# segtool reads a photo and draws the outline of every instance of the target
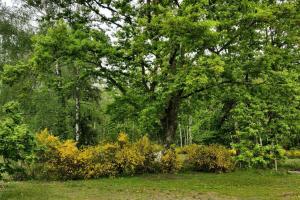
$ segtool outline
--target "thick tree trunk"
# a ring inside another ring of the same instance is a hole
[[[174,140],[176,134],[177,126],[178,110],[180,105],[181,99],[181,94],[180,92],[176,92],[175,95],[172,96],[168,102],[166,108],[165,108],[163,117],[161,119],[162,131],[164,135],[164,140],[167,145],[171,145]]]

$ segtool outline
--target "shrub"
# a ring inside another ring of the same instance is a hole
[[[250,167],[261,168],[270,168],[274,166],[275,162],[275,160],[279,161],[285,159],[285,155],[284,157],[285,152],[283,148],[281,146],[277,145],[268,145],[262,146],[258,144],[251,145],[249,146],[242,143],[234,145],[237,150],[237,155],[235,156],[235,160],[240,166],[241,167],[252,168]]]
[[[300,150],[287,150],[285,153],[285,155],[289,158],[300,158]]]
[[[32,154],[35,149],[35,145],[34,135],[30,131],[27,125],[23,123],[24,120],[20,111],[18,102],[12,101],[5,104],[2,109],[3,116],[0,116],[0,154],[3,158],[3,162],[0,162],[0,179],[1,177],[1,173],[7,173],[18,179],[22,179],[27,176],[25,172],[24,166],[31,162],[32,158]]]
[[[137,168],[142,167],[144,162],[145,158],[137,149],[135,146],[130,146],[128,145],[117,150],[115,157],[115,161],[116,163],[120,174],[131,175],[135,173]]]
[[[80,150],[77,148],[76,143],[72,140],[67,140],[63,142],[59,140],[59,138],[49,134],[47,130],[45,130],[38,134],[37,135],[37,140],[39,149],[37,152],[37,162],[36,166],[41,166],[43,163],[40,176],[50,179],[79,179],[88,177],[90,173],[89,170],[93,166],[99,147],[91,147]]]
[[[120,132],[118,136],[117,140],[120,145],[124,145],[128,143],[129,142],[128,135],[126,133],[122,132]]]
[[[138,150],[144,158],[143,165],[138,168],[137,167],[137,172],[143,173],[148,172],[146,173],[151,173],[159,171],[159,162],[161,158],[159,158],[160,153],[163,149],[163,147],[159,145],[151,143],[150,139],[146,136],[144,136],[134,144]]]
[[[101,146],[85,147],[81,149],[77,148],[76,143],[72,140],[60,141],[59,138],[49,134],[47,130],[44,130],[36,136],[38,147],[36,154],[35,172],[36,177],[51,179],[81,179],[96,178],[105,176],[128,175],[132,175],[137,173],[152,172],[174,173],[181,169],[182,164],[174,148],[172,148],[165,150],[159,145],[153,144],[146,135],[135,143],[129,142],[127,135],[124,133],[120,133],[116,143],[107,143]]]
[[[189,144],[191,145],[187,145],[183,147],[182,146],[182,151],[180,151],[184,154],[192,154],[196,153],[196,152],[199,147],[199,145],[195,144]]]
[[[130,143],[129,142],[128,135],[123,132],[122,132],[118,135],[116,147],[117,147],[115,154],[113,157],[114,159],[111,161],[115,163],[118,170],[118,173],[127,175],[131,175],[135,173],[136,172],[136,168],[143,165],[144,158],[142,155],[135,146]]]
[[[117,169],[116,165],[113,161],[115,152],[117,147],[115,145],[111,144],[106,144],[108,145],[102,146],[88,147],[83,149],[80,153],[79,155],[79,159],[81,159],[81,162],[84,163],[84,167],[82,169],[82,173],[85,179],[102,177],[105,176],[115,176],[117,173]]]
[[[146,137],[133,144],[128,142],[128,138],[126,134],[120,132],[117,143],[108,143],[101,146],[89,147],[78,149],[75,142],[71,140],[67,140],[63,142],[59,140],[59,138],[49,134],[46,129],[37,135],[38,146],[36,167],[43,165],[42,169],[39,169],[41,177],[52,179],[71,179],[92,178],[96,178],[104,176],[127,175],[131,175],[140,170],[144,172],[145,161],[149,161],[152,154],[154,155],[155,146],[151,144]]]
[[[175,173],[179,171],[182,167],[182,163],[178,156],[178,155],[173,147],[170,148],[165,150],[162,155],[160,162],[160,167],[162,172],[165,173]]]
[[[226,172],[232,170],[234,165],[233,164],[231,156],[229,150],[222,146],[216,145],[212,145],[208,146],[193,146],[188,152],[188,161],[192,166],[195,170],[199,171],[218,172]]]
[[[229,151],[231,156],[236,156],[237,154],[237,153],[236,149],[230,149]]]

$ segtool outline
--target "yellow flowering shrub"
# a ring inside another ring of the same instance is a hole
[[[37,142],[39,147],[39,151],[37,151],[38,162],[43,163],[43,168],[42,173],[43,171],[45,177],[55,179],[77,179],[84,178],[86,172],[83,170],[88,162],[93,159],[90,157],[84,157],[84,155],[89,155],[84,152],[78,149],[75,142],[71,140],[67,140],[63,142],[60,141],[59,138],[49,134],[47,130],[45,130],[38,134],[37,135]]]
[[[52,136],[54,135],[49,134],[47,128],[36,135],[36,139],[39,151],[39,153],[47,151],[49,153],[51,153],[51,151],[56,149],[57,147],[61,145],[61,143],[58,137]],[[53,151],[51,156],[56,156],[56,152],[54,151]],[[40,154],[40,158],[42,158],[42,154]]]
[[[128,137],[125,133],[120,133],[116,143],[108,143],[101,145],[89,147],[78,148],[73,140],[61,141],[59,138],[49,134],[47,129],[36,135],[36,137],[39,148],[36,154],[37,160],[36,166],[42,168],[36,173],[41,173],[42,177],[50,179],[83,179],[96,178],[105,176],[132,175],[137,173],[154,172],[161,171],[165,173],[172,173],[176,172],[181,168],[182,164],[174,148],[164,150],[162,146],[152,143],[146,135],[136,142],[129,142]]]
[[[183,147],[182,146],[182,151],[180,151],[184,154],[194,154],[197,150],[199,147],[199,145],[195,144],[189,144],[191,145],[187,145]]]
[[[188,162],[192,165],[195,170],[199,171],[220,172],[224,172],[229,171],[233,169],[233,164],[231,154],[228,149],[222,146],[216,145],[204,146],[200,146],[199,144],[198,148],[194,147],[193,150],[188,152]]]
[[[131,146],[126,146],[122,148],[119,149],[116,153],[115,157],[115,161],[121,174],[131,175],[135,173],[137,168],[143,166],[143,165],[145,158],[138,150],[138,149],[133,146],[129,145]]]
[[[107,177],[113,177],[117,175],[118,173],[117,168],[116,170],[116,165],[113,163],[110,162],[106,163],[96,163],[93,165],[89,166],[88,170],[85,171],[88,172],[84,175],[87,175],[83,178],[88,179],[92,178]]]
[[[114,149],[114,145],[104,145],[107,147],[103,148],[102,146],[87,147],[81,150],[81,151],[78,157],[79,161],[85,165],[81,168],[83,177],[86,179],[92,178],[96,178],[104,176],[115,176],[117,173],[116,165],[113,163],[113,159],[110,154],[113,154],[112,150]]]
[[[230,149],[229,152],[231,156],[236,156],[237,154],[237,153],[236,149]]]
[[[119,134],[117,140],[120,145],[122,146],[127,144],[129,140],[128,137],[128,135],[126,133],[122,132],[120,133]]]
[[[118,173],[117,164],[116,166],[115,159],[115,155],[119,148],[119,146],[118,144],[108,143],[101,146],[99,146],[99,150],[95,157],[95,162],[94,166],[93,164],[89,172],[90,179],[91,177],[96,178],[104,176],[116,176]]]
[[[183,164],[181,159],[179,159],[178,155],[175,150],[175,149],[171,147],[171,148],[165,150],[162,155],[160,162],[160,167],[162,172],[165,173],[175,173],[179,171],[182,167],[182,163]]]
[[[286,152],[285,150],[285,155],[289,158],[300,158],[300,150],[287,150]]]
[[[160,163],[159,162],[159,154],[163,149],[163,147],[162,146],[157,144],[153,144],[147,136],[143,136],[142,138],[137,141],[134,145],[135,145],[137,149],[141,154],[144,158],[143,165],[138,167],[137,171],[140,173],[146,173],[144,172],[151,173],[156,172],[160,170],[159,167]]]

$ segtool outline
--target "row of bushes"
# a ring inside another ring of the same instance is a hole
[[[73,140],[60,141],[59,138],[50,134],[45,130],[37,135],[38,150],[36,152],[36,160],[31,169],[33,178],[54,179],[85,179],[102,177],[106,176],[131,175],[141,173],[175,173],[184,168],[188,168],[199,171],[222,172],[233,170],[233,163],[230,153],[225,147],[214,145],[209,146],[191,145],[181,152],[178,152],[174,147],[166,148],[153,143],[146,136],[135,142],[129,142],[127,135],[123,133],[120,133],[116,142],[91,147],[77,148],[76,144]]]
[[[35,141],[37,145],[31,157],[30,162],[24,163],[18,166],[25,166],[23,171],[19,169],[16,177],[21,178],[28,177],[38,179],[60,179],[64,180],[73,179],[86,179],[111,176],[130,175],[145,173],[175,173],[181,170],[188,170],[212,172],[227,172],[233,170],[236,165],[242,167],[273,167],[274,161],[282,159],[284,152],[279,146],[273,145],[264,146],[254,145],[252,149],[247,148],[244,146],[235,146],[235,149],[228,149],[219,145],[208,145],[210,146],[192,144],[181,148],[169,147],[165,147],[151,142],[146,135],[136,142],[130,142],[126,133],[120,133],[115,143],[105,143],[100,145],[87,147],[78,148],[73,140],[61,141],[59,138],[49,134],[47,129],[36,135]]]

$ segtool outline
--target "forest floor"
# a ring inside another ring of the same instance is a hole
[[[178,199],[182,200],[203,199],[286,199],[300,199],[300,175],[280,172],[257,170],[252,170],[248,171],[238,171],[230,173],[217,174],[207,173],[184,173],[172,175],[164,174],[141,175],[132,177],[110,178],[106,178],[95,180],[73,181],[59,182],[55,181],[51,182],[41,181],[9,182],[0,183],[0,199],[3,200],[89,200],[107,200],[111,199],[130,200],[144,199],[173,200]]]

